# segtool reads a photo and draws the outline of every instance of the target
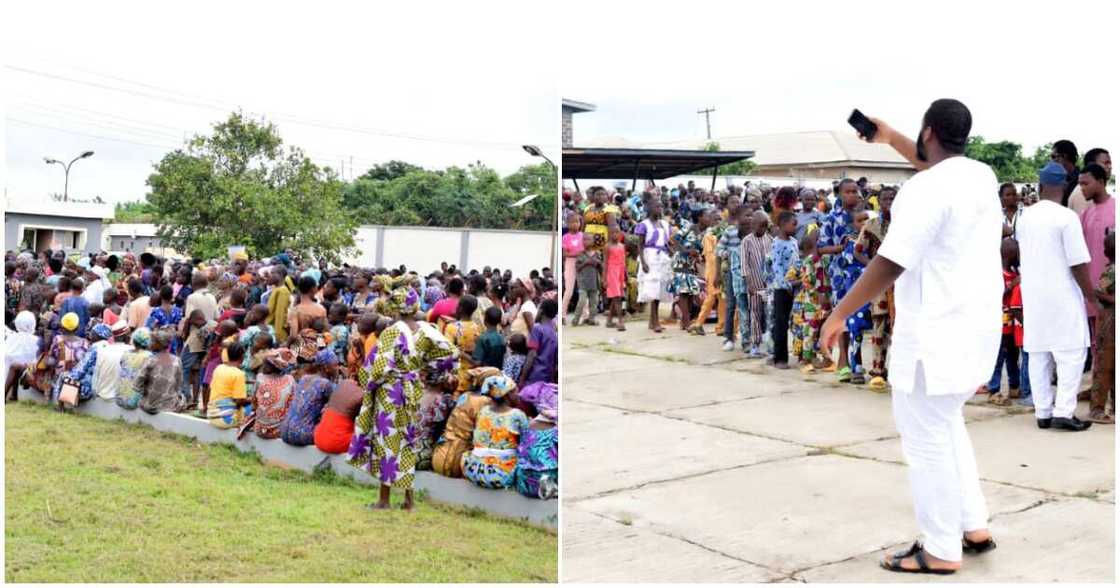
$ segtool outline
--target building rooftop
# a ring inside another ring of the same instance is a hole
[[[76,202],[64,202],[47,199],[39,199],[15,197],[8,196],[4,203],[4,210],[5,214],[13,213],[17,214],[38,215],[72,218],[103,219],[112,219],[115,213],[113,204],[82,203]]]
[[[868,143],[858,138],[853,131],[814,131],[749,135],[722,136],[711,139],[719,143],[720,150],[737,151],[753,151],[757,155],[752,159],[759,167],[816,164],[863,164],[873,166],[912,169],[911,165],[900,155],[887,145]],[[678,140],[674,141],[641,144],[646,148],[674,149],[697,148],[703,146],[704,140]],[[638,146],[617,137],[604,137],[585,143],[597,147],[621,147],[630,148]]]
[[[568,99],[562,99],[562,107],[577,112],[590,112],[596,110],[596,106],[594,104]]]

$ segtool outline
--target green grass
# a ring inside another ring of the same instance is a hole
[[[6,405],[6,480],[5,577],[7,582],[179,582],[220,581],[259,582],[557,582],[558,547],[556,535],[524,524],[491,517],[475,509],[457,509],[420,500],[415,511],[366,511],[362,506],[374,500],[375,490],[325,471],[313,475],[262,465],[257,455],[240,453],[231,446],[202,445],[186,437],[156,432],[147,427],[76,415],[62,415],[41,406],[22,403]]]

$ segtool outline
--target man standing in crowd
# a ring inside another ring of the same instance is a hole
[[[980,486],[975,457],[962,414],[978,383],[987,380],[1000,343],[1002,290],[1000,244],[1002,225],[995,174],[985,164],[963,157],[972,122],[968,107],[955,99],[939,99],[926,110],[916,144],[878,119],[876,135],[864,139],[889,144],[921,171],[904,184],[893,204],[891,230],[860,278],[838,304],[822,329],[822,348],[830,350],[844,329],[847,318],[895,283],[896,319],[890,366],[893,411],[908,466],[917,521],[923,537],[906,551],[885,557],[880,566],[892,571],[950,574],[961,568],[963,546],[980,553],[995,546],[988,528],[988,511]]]
[[[1062,167],[1066,174],[1062,198],[1060,202],[1063,207],[1067,206],[1072,193],[1078,184],[1078,170],[1076,166],[1078,154],[1075,144],[1071,141],[1062,139],[1055,142],[1052,147],[1051,160],[1057,163]]]
[[[1102,167],[1106,173],[1106,184],[1108,177],[1111,177],[1112,166],[1109,152],[1102,148],[1094,148],[1087,151],[1084,156],[1084,163],[1086,167],[1092,164],[1096,164]],[[1079,215],[1091,205],[1090,201],[1084,194],[1079,184],[1071,194],[1069,198],[1068,207]]]
[[[1023,300],[1024,348],[1030,355],[1029,369],[1038,428],[1054,428],[1075,431],[1085,430],[1092,424],[1081,421],[1074,416],[1081,376],[1090,342],[1087,307],[1097,310],[1089,268],[1090,256],[1078,216],[1060,204],[1066,185],[1066,168],[1055,160],[1040,171],[1040,202],[1022,212],[1017,231],[1020,250],[1021,291]],[[1058,384],[1056,395],[1050,379],[1056,367]]]

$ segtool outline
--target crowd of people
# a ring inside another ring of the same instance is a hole
[[[243,251],[221,261],[163,259],[150,254],[80,254],[50,251],[7,252],[5,262],[5,399],[14,401],[21,386],[37,389],[63,411],[96,399],[146,413],[175,412],[206,420],[215,427],[341,455],[381,484],[379,498],[371,508],[388,508],[391,488],[404,490],[403,508],[412,508],[415,471],[427,469],[489,488],[511,488],[530,498],[553,499],[558,491],[557,293],[550,268],[519,278],[493,267],[464,271],[447,264],[423,277],[405,267],[372,269],[304,260],[289,250],[267,259],[251,260]]]
[[[688,333],[702,336],[713,311],[724,352],[740,350],[750,359],[762,359],[779,370],[797,363],[802,373],[833,372],[838,381],[888,391],[887,359],[895,313],[893,287],[846,317],[846,330],[834,350],[820,347],[821,327],[876,254],[890,228],[892,207],[900,187],[847,178],[833,182],[831,191],[793,185],[778,187],[750,181],[723,191],[708,191],[691,182],[673,188],[649,184],[641,191],[600,187],[564,191],[563,280],[563,323],[572,327],[599,325],[599,314],[606,314],[606,328],[626,330],[625,316],[647,312],[647,329],[662,333],[661,305],[672,305],[669,320]],[[1080,167],[1075,145],[1066,140],[1055,142],[1050,163],[1040,172],[1038,185],[1004,183],[991,198],[999,198],[1005,217],[1002,243],[1004,291],[1003,342],[989,381],[977,389],[993,404],[1034,406],[1031,382],[1034,375],[1040,425],[1054,415],[1064,428],[1083,430],[1089,425],[1072,415],[1078,397],[1090,400],[1089,422],[1114,423],[1114,201],[1107,189],[1112,164],[1107,149],[1086,151]],[[1080,391],[1082,369],[1071,367],[1079,362],[1094,372],[1092,391]],[[1008,389],[1002,390],[1002,372],[1007,371]]]

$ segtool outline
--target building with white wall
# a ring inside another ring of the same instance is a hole
[[[348,263],[368,268],[405,266],[422,274],[438,269],[443,261],[464,269],[479,269],[488,266],[511,270],[515,275],[524,276],[532,270],[551,266],[552,234],[547,231],[496,230],[487,229],[362,225],[355,232],[355,245],[358,253],[343,260]]]
[[[114,216],[113,206],[108,204],[67,202],[44,199],[32,199],[7,196],[4,205],[5,250],[29,250],[37,251],[65,249],[66,251],[95,252],[101,248],[102,242],[103,223]]]

